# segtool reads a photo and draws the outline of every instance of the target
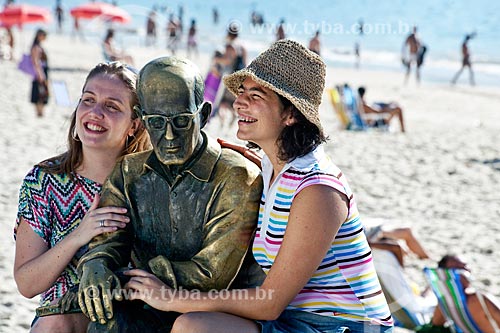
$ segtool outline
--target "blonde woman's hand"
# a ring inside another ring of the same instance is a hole
[[[106,232],[112,232],[125,227],[130,220],[128,216],[126,216],[127,208],[112,206],[97,208],[100,198],[99,194],[96,194],[91,206],[79,225],[70,235],[76,243],[82,246],[90,242],[93,237]]]
[[[143,270],[137,269],[133,269],[123,272],[124,275],[130,277],[130,280],[126,283],[124,287],[127,291],[128,300],[141,300],[153,307],[163,311],[169,311],[169,303],[175,295],[176,291],[165,284],[156,276]]]

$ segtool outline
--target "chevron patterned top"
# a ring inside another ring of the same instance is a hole
[[[101,191],[102,185],[75,173],[72,181],[68,174],[54,174],[46,172],[36,165],[25,177],[20,189],[18,210],[14,234],[15,239],[21,217],[28,223],[36,234],[40,236],[49,248],[53,247],[65,237],[78,227],[79,223],[90,207],[96,193]],[[50,288],[41,295],[40,306],[48,305],[54,300],[62,296],[70,288],[78,282],[76,267],[79,259],[87,249],[86,246],[79,249],[69,264]]]

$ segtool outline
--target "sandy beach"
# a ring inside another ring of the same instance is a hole
[[[435,260],[450,252],[461,254],[469,263],[476,280],[476,285],[500,297],[500,268],[497,257],[500,251],[500,190],[500,93],[498,87],[452,86],[424,81],[417,87],[412,76],[408,85],[403,86],[403,73],[349,69],[329,66],[327,77],[327,87],[347,83],[354,87],[367,86],[367,101],[397,101],[403,109],[408,133],[401,134],[397,125],[389,132],[368,131],[358,132],[339,130],[339,122],[325,93],[321,109],[322,122],[330,139],[326,147],[328,153],[347,176],[357,198],[360,211],[364,218],[383,218],[390,224],[411,226]],[[2,130],[0,134],[0,169],[0,302],[0,332],[28,332],[38,299],[24,299],[18,292],[12,275],[15,244],[12,233],[17,211],[18,190],[23,178],[33,164],[65,150],[68,120],[73,108],[57,105],[53,95],[43,118],[36,118],[33,106],[29,103],[30,79],[16,68],[16,62],[2,61],[0,65],[0,99],[2,107]],[[97,43],[75,41],[66,36],[50,34],[45,46],[53,69],[49,75],[52,80],[65,81],[72,102],[77,102],[87,71],[102,59],[100,47]],[[140,67],[153,58],[167,54],[165,50],[131,47],[126,50],[133,55],[136,67]],[[424,288],[422,267],[435,265],[435,261],[410,258],[408,262],[408,274]],[[205,130],[213,136],[235,141],[236,125],[222,128],[216,118]],[[204,73],[208,70],[209,55],[200,53],[196,61]],[[31,31],[25,31],[25,46],[32,39]],[[17,49],[15,55],[19,58],[23,50]],[[186,51],[180,50],[179,55],[184,55]]]

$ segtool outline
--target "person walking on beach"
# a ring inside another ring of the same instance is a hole
[[[62,32],[62,27],[64,19],[64,11],[60,0],[57,0],[56,2],[56,6],[54,10],[57,21],[57,32],[60,33]]]
[[[403,45],[402,54],[402,61],[406,69],[405,79],[405,83],[407,83],[410,73],[412,66],[416,67],[415,68],[417,84],[420,82],[420,67],[417,63],[418,61],[419,51],[421,47],[421,42],[417,35],[417,28],[418,27],[414,26],[411,34],[408,35]]]
[[[47,32],[42,29],[38,29],[35,34],[35,37],[30,51],[31,59],[35,72],[35,76],[32,82],[31,97],[31,103],[35,105],[35,109],[37,117],[42,117],[44,113],[44,108],[47,103],[49,98],[48,79],[48,73],[49,71],[47,54],[41,43],[47,38]]]
[[[364,34],[364,22],[362,18],[358,20],[356,32],[358,36],[355,41],[354,44],[354,51],[355,61],[354,59],[355,68],[357,69],[360,67],[361,57],[360,53],[361,49],[361,40]]]
[[[357,33],[361,38],[364,34],[364,29],[365,25],[364,24],[364,20],[361,18],[359,18],[357,23],[357,27],[356,31]]]
[[[53,157],[35,165],[25,178],[20,189],[18,210],[14,234],[16,241],[14,276],[18,289],[23,296],[30,298],[40,294],[40,306],[50,305],[58,301],[79,282],[76,268],[79,259],[87,249],[86,244],[96,235],[115,231],[126,226],[128,219],[125,215],[126,210],[118,207],[97,208],[102,185],[119,157],[126,154],[145,150],[150,147],[149,136],[132,108],[139,103],[135,89],[136,74],[122,63],[100,63],[90,71],[86,79],[79,102],[71,117],[68,135],[68,150],[59,156]],[[89,320],[82,313],[36,317],[32,325],[32,332],[85,332]]]
[[[187,46],[187,55],[189,59],[191,55],[191,52],[194,52],[196,56],[198,56],[198,52],[196,36],[197,31],[196,24],[196,20],[192,18],[191,23],[188,31]]]
[[[355,63],[355,68],[359,69],[361,59],[360,52],[360,43],[361,42],[357,41],[354,43],[354,47]]]
[[[456,73],[451,82],[451,84],[455,85],[462,72],[467,66],[469,70],[469,80],[471,85],[474,86],[475,84],[471,61],[470,56],[470,51],[468,45],[469,41],[474,37],[475,37],[475,33],[471,33],[473,34],[468,34],[466,35],[461,47],[462,61],[462,66],[458,72]]]
[[[212,20],[214,25],[217,25],[219,21],[219,13],[217,7],[213,7],[212,10]]]
[[[146,24],[146,46],[154,46],[156,43],[157,32],[156,23],[156,12],[153,10],[151,10],[148,16]]]
[[[321,44],[319,38],[320,32],[321,31],[317,30],[314,37],[309,41],[309,46],[308,46],[310,50],[319,55],[320,55]]]
[[[287,38],[286,37],[284,26],[285,20],[282,18],[280,21],[276,34],[276,41],[283,39]]]
[[[179,21],[175,18],[173,14],[170,14],[168,23],[167,24],[167,34],[168,36],[167,47],[171,52],[172,56],[176,54],[177,46],[179,38]]]
[[[280,40],[258,56],[249,66],[223,78],[227,88],[237,97],[233,105],[239,116],[237,137],[263,149],[262,170],[264,186],[260,202],[260,213],[252,249],[254,257],[266,273],[266,278],[259,288],[229,290],[226,294],[183,291],[183,295],[165,292],[171,289],[159,279],[146,271],[136,269],[124,272],[130,279],[126,286],[132,299],[141,299],[158,310],[184,313],[175,321],[172,332],[338,332],[342,331],[363,332],[392,332],[393,320],[377,277],[354,197],[344,175],[325,154],[323,144],[326,140],[319,117],[319,109],[325,84],[326,66],[319,56],[295,41]]]

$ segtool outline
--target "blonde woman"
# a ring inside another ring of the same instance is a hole
[[[136,76],[135,71],[118,62],[98,64],[87,76],[78,105],[72,116],[68,136],[68,151],[39,163],[27,174],[21,186],[18,212],[14,234],[16,245],[14,276],[20,293],[28,299],[41,294],[40,306],[55,304],[65,293],[79,282],[76,270],[77,262],[86,250],[86,245],[94,236],[107,232],[112,232],[127,225],[128,219],[125,209],[118,207],[97,208],[101,187],[119,157],[129,153],[142,151],[150,147],[149,137],[142,124],[133,111],[133,107],[139,105],[135,88]],[[81,313],[34,318],[31,332],[85,332],[89,320]]]

